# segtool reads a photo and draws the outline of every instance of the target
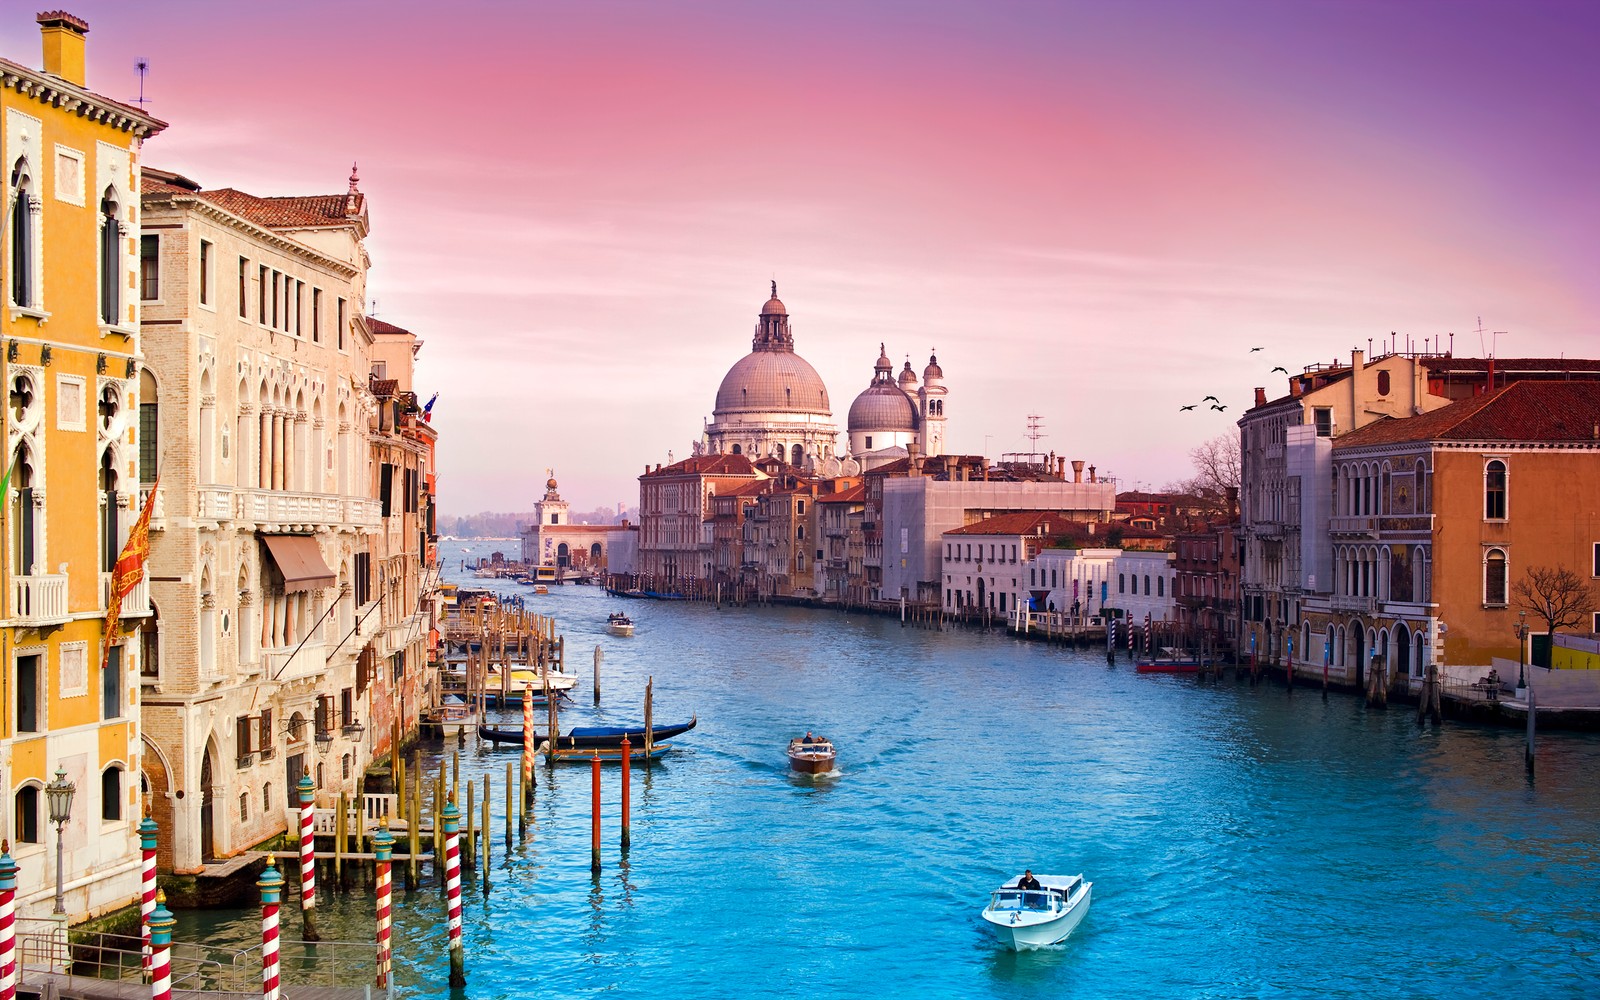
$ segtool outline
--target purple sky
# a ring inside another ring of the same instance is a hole
[[[1596,356],[1600,214],[1596,188],[1600,4],[1431,2],[813,3],[301,3],[93,3],[69,8],[89,20],[90,86],[117,98],[135,95],[134,56],[150,57],[149,108],[171,127],[146,147],[146,162],[263,195],[339,192],[355,159],[373,215],[371,291],[381,317],[424,336],[418,389],[437,392],[445,514],[528,508],[548,465],[578,508],[634,501],[644,465],[687,456],[726,369],[743,355],[771,277],[793,315],[797,349],[826,379],[838,424],[869,377],[879,341],[919,369],[935,346],[947,377],[952,451],[1026,451],[1026,415],[1043,416],[1043,448],[1092,462],[1130,486],[1156,486],[1187,473],[1187,449],[1227,429],[1274,367],[1329,361],[1393,330],[1416,341],[1454,332],[1457,354],[1479,356],[1478,317],[1506,355]],[[37,27],[15,10],[2,23],[6,56],[38,65]],[[1210,392],[1230,403],[1226,415],[1176,409]]]

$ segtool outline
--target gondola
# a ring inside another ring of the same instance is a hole
[[[645,726],[630,727],[577,727],[559,737],[560,748],[617,747],[625,735],[632,744],[642,746],[645,734]],[[480,737],[494,743],[521,746],[524,741],[520,727],[507,729],[479,726]],[[697,716],[686,723],[653,727],[652,742],[659,743],[695,728],[697,721]],[[535,731],[534,739],[536,746],[545,740],[545,735]]]

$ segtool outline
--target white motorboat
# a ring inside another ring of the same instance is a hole
[[[635,629],[635,624],[627,615],[620,613],[613,613],[609,615],[607,627],[609,633],[618,636],[633,636]]]
[[[1011,879],[994,892],[982,914],[1001,942],[1015,950],[1030,950],[1058,943],[1067,938],[1082,920],[1090,908],[1092,884],[1080,876],[1035,875],[1039,888],[1019,888],[1020,876]]]

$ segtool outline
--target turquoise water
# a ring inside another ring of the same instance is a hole
[[[637,722],[646,676],[654,675],[657,721],[700,715],[678,754],[633,781],[633,851],[618,856],[617,768],[605,770],[604,872],[590,875],[588,767],[541,768],[534,830],[507,855],[497,839],[490,897],[475,883],[466,897],[468,995],[664,997],[1014,997],[1461,996],[1569,997],[1600,994],[1596,951],[1600,740],[1554,733],[1541,740],[1537,783],[1526,780],[1519,734],[1458,726],[1418,729],[1408,710],[1366,711],[1355,698],[1279,687],[1135,675],[1126,663],[977,632],[905,630],[891,619],[802,610],[627,602],[639,632],[629,640],[604,634],[605,613],[618,605],[595,588],[566,587],[527,601],[559,617],[572,665],[585,679],[567,721]],[[1080,930],[1058,948],[1017,956],[991,942],[978,915],[989,890],[1024,867],[1091,878],[1094,906]],[[434,886],[398,899],[396,946],[403,995],[446,993],[440,894]],[[837,777],[791,777],[782,750],[806,728],[831,736],[840,747]],[[369,939],[371,898],[357,893],[324,902],[323,937]],[[505,765],[517,752],[468,746],[461,775],[494,775],[496,836],[503,830]],[[185,914],[179,932],[255,941],[253,914]],[[604,648],[603,708],[592,710],[588,671],[593,646]]]

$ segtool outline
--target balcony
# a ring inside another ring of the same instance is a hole
[[[144,574],[123,597],[119,617],[124,619],[148,616],[150,614],[148,574]],[[99,607],[103,610],[109,607],[111,593],[112,573],[101,573]]]
[[[382,524],[380,503],[377,499],[221,486],[206,486],[199,489],[197,518],[204,521],[241,521],[282,526],[379,528]]]
[[[68,620],[68,576],[64,574],[13,576],[11,580],[10,609],[12,622],[18,625],[33,627],[61,624]]]
[[[164,490],[156,488],[149,526],[150,530],[161,531],[165,529]],[[139,491],[138,509],[142,511],[151,493],[151,486],[142,486]]]
[[[1372,614],[1376,613],[1378,603],[1376,598],[1371,596],[1343,595],[1330,595],[1328,599],[1329,608],[1336,612],[1346,612],[1366,614]]]
[[[284,682],[322,675],[326,666],[325,645],[313,638],[308,640],[302,645],[297,643],[280,647],[263,649],[262,654],[268,679]]]
[[[1337,516],[1329,518],[1329,534],[1367,538],[1377,538],[1379,518],[1372,516]]]

